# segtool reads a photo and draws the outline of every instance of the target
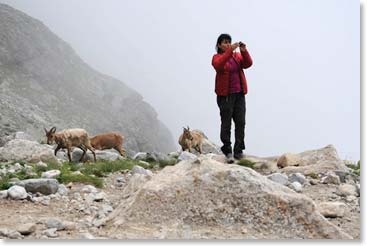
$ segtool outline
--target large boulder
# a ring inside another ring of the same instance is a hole
[[[203,154],[211,153],[216,154],[220,154],[222,153],[219,146],[212,142],[208,139],[204,138],[203,140],[202,147]]]
[[[57,180],[55,179],[26,179],[28,180],[24,180],[16,182],[16,186],[17,185],[24,187],[27,192],[36,193],[38,192],[45,195],[55,194],[58,190],[59,184]]]
[[[32,162],[37,162],[42,161],[46,162],[51,161],[56,161],[56,157],[54,155],[52,146],[46,145],[41,144],[37,142],[24,139],[15,139],[8,142],[2,147],[0,147],[0,161],[11,161],[22,160]]]
[[[351,239],[351,237],[329,222],[319,213],[314,203],[310,198],[297,193],[286,187],[271,181],[251,169],[237,165],[230,165],[221,163],[204,156],[194,160],[182,161],[174,166],[168,166],[149,180],[141,181],[134,186],[135,192],[129,192],[129,186],[125,188],[122,194],[127,194],[121,199],[126,199],[109,216],[104,223],[107,233],[113,232],[114,237],[123,239],[144,238],[167,238],[172,239],[207,238],[211,239],[218,238],[244,239],[248,238],[269,239]]]
[[[326,173],[330,171],[348,171],[348,169],[342,160],[340,159],[334,146],[330,145],[320,149],[303,152],[297,155],[300,160],[299,166],[288,166],[284,167],[281,171],[288,174],[295,173],[301,173],[304,175],[317,174],[321,174]]]

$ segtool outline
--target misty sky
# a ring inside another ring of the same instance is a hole
[[[342,159],[360,160],[360,2],[355,0],[267,0],[209,1],[185,0],[181,1],[155,0],[114,1],[80,0],[69,1],[61,0],[0,0],[40,20],[61,38],[70,44],[81,58],[98,71],[116,77],[141,94],[156,110],[160,119],[171,131],[176,141],[184,126],[201,130],[214,142],[219,145],[220,118],[214,91],[215,72],[211,65],[217,37],[222,33],[229,33],[234,41],[245,42],[254,62],[253,66],[244,71],[248,80],[249,92],[247,96],[246,154],[261,156],[271,156],[291,152],[295,153],[323,147],[333,143]]]

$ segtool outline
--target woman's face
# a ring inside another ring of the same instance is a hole
[[[231,47],[231,43],[230,40],[226,39],[224,39],[218,46],[218,48],[222,50],[224,52],[229,48]]]

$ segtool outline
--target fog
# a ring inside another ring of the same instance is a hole
[[[204,1],[186,0],[182,1],[154,0],[114,1],[80,0],[76,1],[50,0],[0,0],[41,21],[60,37],[72,46],[78,55],[96,70],[117,78],[141,94],[146,102],[154,107],[160,120],[169,128],[176,140],[181,133],[183,126],[201,130],[214,142],[219,145],[220,119],[214,89],[215,72],[210,62],[215,52],[215,42],[220,33],[229,33],[234,41],[245,42],[253,60],[253,66],[244,71],[248,80],[249,92],[247,96],[246,131],[246,154],[261,156],[279,155],[289,152],[296,153],[333,144],[342,159],[360,160],[360,2],[355,0],[272,0]]]

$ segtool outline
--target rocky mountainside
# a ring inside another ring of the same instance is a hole
[[[59,131],[65,128],[84,128],[92,135],[109,131],[118,131],[124,135],[126,140],[125,149],[135,151],[153,151],[168,152],[175,149],[172,135],[166,127],[157,118],[157,114],[153,108],[143,100],[142,96],[119,80],[100,73],[92,68],[81,59],[69,45],[54,34],[41,22],[5,4],[0,4],[0,134],[0,138],[17,131],[25,131],[40,140],[44,134],[43,127],[49,128],[55,125]]]

